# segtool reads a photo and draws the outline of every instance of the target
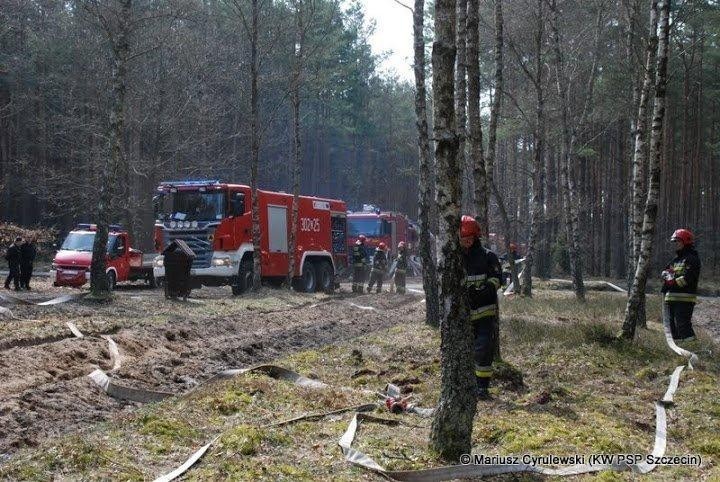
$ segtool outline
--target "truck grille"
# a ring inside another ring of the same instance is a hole
[[[207,268],[211,266],[212,250],[212,243],[208,238],[208,233],[205,231],[165,231],[164,247],[172,241],[178,239],[183,241],[192,249],[196,256],[193,261],[192,268]]]

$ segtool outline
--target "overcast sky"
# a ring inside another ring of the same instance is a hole
[[[406,8],[402,7],[392,0],[359,0],[364,6],[368,22],[374,20],[376,25],[374,34],[371,38],[371,46],[375,54],[389,53],[388,58],[381,63],[381,72],[394,73],[403,80],[413,82],[413,72],[412,68],[413,48],[412,12]],[[404,0],[403,4],[410,5],[414,2],[410,0]]]

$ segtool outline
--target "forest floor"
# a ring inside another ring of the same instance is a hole
[[[150,480],[177,467],[197,449],[219,435],[219,439],[185,477],[190,480],[382,480],[379,476],[346,463],[336,445],[352,416],[348,413],[274,427],[268,424],[296,416],[378,401],[360,388],[380,392],[388,381],[399,385],[421,407],[435,406],[439,391],[439,336],[423,324],[424,306],[416,285],[409,295],[353,295],[345,285],[338,295],[307,295],[267,289],[249,296],[231,297],[229,288],[205,288],[193,292],[193,304],[165,300],[160,290],[121,287],[110,304],[98,305],[86,300],[49,307],[11,305],[16,321],[0,320],[0,455],[0,478],[7,480]],[[636,343],[614,342],[624,307],[623,293],[590,291],[588,304],[577,304],[571,294],[540,283],[534,299],[503,298],[502,346],[504,361],[492,390],[493,400],[479,404],[473,432],[473,452],[487,454],[533,454],[650,453],[655,433],[654,402],[666,391],[668,374],[682,361],[667,349],[659,322],[659,297],[649,298],[649,329],[640,331]],[[668,410],[668,455],[696,454],[702,456],[702,466],[660,466],[651,473],[652,480],[719,480],[720,472],[720,401],[716,395],[720,380],[719,346],[700,328],[701,338],[688,347],[700,355],[701,368],[683,372],[674,408]],[[416,469],[441,465],[428,449],[429,419],[377,410],[377,415],[400,420],[400,426],[363,425],[354,446],[388,469]],[[122,366],[109,376],[126,386],[171,392],[179,396],[148,405],[113,400],[85,376],[98,367],[110,371],[112,363],[107,341],[99,336],[111,335],[123,356]],[[218,371],[268,361],[330,384],[326,391],[303,388],[256,373],[204,384]],[[718,325],[720,304],[703,298],[695,311],[698,324]],[[37,282],[38,291],[21,295],[42,300],[69,291]],[[574,478],[588,480],[635,480],[636,473],[603,473]],[[86,336],[75,339],[66,324],[72,321]],[[497,480],[518,480],[518,476],[498,476]],[[520,480],[540,480],[529,474]]]

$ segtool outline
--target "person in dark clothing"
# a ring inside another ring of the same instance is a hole
[[[406,244],[402,240],[398,245],[398,255],[394,279],[398,294],[406,294],[406,275],[408,264]]]
[[[5,288],[10,290],[10,282],[13,281],[15,290],[19,291],[21,278],[20,273],[21,253],[20,248],[22,241],[22,237],[16,237],[14,242],[8,247],[5,258],[8,262],[9,268],[9,274],[5,281]]]
[[[678,229],[672,234],[671,241],[676,243],[676,256],[665,268],[662,273],[663,283],[662,291],[664,295],[664,314],[665,322],[669,324],[673,339],[677,341],[687,341],[696,339],[691,320],[697,298],[697,289],[701,265],[699,257],[694,245],[694,237],[691,231],[684,229]]]
[[[463,250],[463,258],[466,274],[465,282],[466,296],[471,322],[473,327],[474,345],[474,358],[476,382],[476,395],[479,400],[486,400],[490,398],[489,387],[493,371],[492,365],[496,343],[494,326],[498,313],[498,300],[497,291],[500,286],[502,275],[501,265],[495,253],[483,247],[480,240],[480,227],[476,220],[470,216],[463,216],[461,220],[460,243]]]
[[[371,291],[374,284],[377,283],[377,287],[376,292],[378,293],[382,292],[383,278],[387,269],[387,256],[385,251],[386,247],[385,243],[380,242],[373,258],[373,264],[369,284],[367,287],[367,292]]]
[[[366,237],[361,234],[353,247],[352,252],[353,276],[352,291],[362,293],[364,284],[366,268],[366,253],[365,244]]]
[[[32,238],[26,240],[20,247],[21,256],[20,271],[20,275],[21,279],[20,284],[22,288],[30,290],[30,282],[32,275],[34,263],[37,254],[36,245],[35,246],[36,239]]]

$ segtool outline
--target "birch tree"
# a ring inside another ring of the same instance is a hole
[[[440,216],[442,238],[439,269],[441,276],[440,304],[441,308],[441,394],[432,424],[430,442],[433,449],[444,459],[457,461],[462,453],[469,453],[471,446],[472,423],[476,408],[472,348],[472,332],[464,297],[463,281],[464,273],[458,235],[460,224],[460,210],[462,178],[458,175],[461,167],[458,163],[458,140],[455,122],[454,101],[454,85],[456,5],[455,0],[437,0],[435,7],[435,39],[432,52],[434,113],[433,131],[435,140],[435,157],[437,161],[438,190],[437,203]]]
[[[644,213],[640,252],[626,308],[625,317],[620,337],[626,339],[633,339],[638,322],[641,303],[641,294],[645,291],[652,252],[658,211],[661,163],[666,105],[667,72],[668,66],[670,0],[661,0],[659,7],[659,27],[656,69],[655,92],[650,143],[650,157],[648,190]],[[645,78],[652,74],[646,69]]]

